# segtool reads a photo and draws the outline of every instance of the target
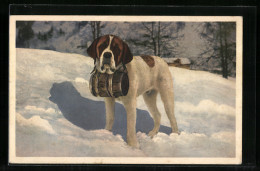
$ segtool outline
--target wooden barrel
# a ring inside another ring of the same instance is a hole
[[[113,74],[109,74],[96,72],[92,74],[90,78],[89,87],[92,94],[93,95],[97,97],[97,96],[104,97],[116,97],[123,96],[127,95],[129,88],[129,83],[128,74],[125,72],[116,72]]]

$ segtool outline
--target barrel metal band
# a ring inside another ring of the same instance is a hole
[[[99,85],[99,77],[100,73],[98,71],[97,74],[94,76],[97,77],[93,80],[95,80],[95,85],[97,86],[94,87],[96,92],[97,96],[99,96],[98,83]]]

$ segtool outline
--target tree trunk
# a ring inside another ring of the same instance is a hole
[[[29,48],[29,40],[25,40],[25,48]]]
[[[224,78],[228,78],[228,51],[227,47],[228,49],[227,38],[227,32],[225,28],[224,33],[224,37],[225,49],[225,53],[224,57],[225,55],[224,62],[225,70],[224,74]]]
[[[101,32],[100,27],[101,22],[99,20],[97,23],[96,21],[97,31],[97,37],[101,36],[100,35],[100,30]]]
[[[96,26],[95,21],[93,21],[89,24],[91,24],[92,33],[93,41],[97,38],[96,35],[96,28],[95,24]]]
[[[157,54],[156,41],[154,37],[154,22],[152,22],[152,26],[151,37],[153,42],[154,50],[154,55],[158,55]]]
[[[225,67],[226,69],[225,64],[225,60],[223,45],[222,40],[223,42],[223,36],[222,25],[223,24],[219,23],[219,34],[220,52],[221,61],[222,71],[222,76],[225,78],[227,78],[226,70]]]
[[[157,43],[158,49],[157,47],[158,55],[159,57],[160,55],[160,22],[158,22],[158,32],[157,39]]]

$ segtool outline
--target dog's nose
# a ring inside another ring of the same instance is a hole
[[[109,52],[105,52],[103,56],[105,57],[103,58],[111,58],[112,54]]]

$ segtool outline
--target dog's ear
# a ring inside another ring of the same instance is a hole
[[[126,64],[132,61],[133,57],[133,56],[128,46],[124,41],[123,43],[123,52],[122,59],[123,57],[122,62],[124,64]]]
[[[92,44],[88,47],[87,51],[88,55],[94,59],[95,61],[97,57],[97,44],[99,40],[99,38],[98,38],[94,40]]]

